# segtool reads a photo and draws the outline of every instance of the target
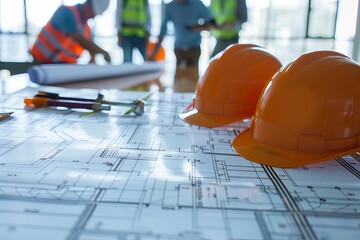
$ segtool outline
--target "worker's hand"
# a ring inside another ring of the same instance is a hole
[[[186,26],[186,28],[192,31],[196,31],[211,30],[211,29],[216,27],[216,23],[214,19],[212,19],[208,21],[201,24],[189,25]]]
[[[152,52],[146,56],[146,60],[149,61],[155,61],[155,57],[161,46],[161,44],[163,40],[163,36],[158,36],[158,41],[155,46]]]
[[[235,24],[235,22],[226,22],[224,23],[219,25],[218,28],[221,29],[226,29],[233,28]]]
[[[111,62],[111,58],[108,52],[104,51],[103,55],[105,60],[108,62]]]
[[[155,54],[153,51],[152,53],[146,56],[145,60],[148,61],[154,61],[155,59]]]
[[[90,61],[89,62],[91,63],[95,63],[95,55],[90,53]]]

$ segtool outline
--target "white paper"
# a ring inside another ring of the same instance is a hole
[[[39,90],[59,93],[67,96],[90,97],[96,96],[98,92],[85,89],[78,90],[53,87],[42,87],[38,89],[28,89],[0,99],[1,110],[14,112],[13,117],[0,122],[0,239],[54,239],[107,240],[112,239],[171,240],[274,239],[335,239],[358,240],[360,235],[360,182],[359,178],[360,162],[349,156],[326,162],[293,169],[271,168],[248,161],[232,150],[231,143],[238,132],[249,126],[249,121],[222,128],[211,129],[192,126],[179,119],[178,115],[192,100],[193,94],[155,93],[148,99],[145,114],[141,116],[123,115],[129,108],[123,107],[114,107],[109,111],[99,112],[86,117],[81,117],[82,112],[72,110],[43,108],[29,111],[24,109],[22,101],[24,97],[31,97]],[[115,101],[129,101],[148,96],[149,92],[132,92],[113,90],[103,90],[105,99]]]
[[[57,84],[74,82],[85,81],[100,79],[118,77],[129,75],[146,73],[160,71],[163,69],[163,64],[159,63],[150,63],[139,64],[125,63],[118,65],[103,65],[89,64],[85,65],[75,64],[45,64],[33,66],[28,70],[29,76],[31,81],[37,84],[42,85],[55,85]]]

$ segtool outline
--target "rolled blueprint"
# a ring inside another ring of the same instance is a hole
[[[160,71],[163,69],[163,65],[160,63],[150,62],[152,63],[145,63],[140,65],[136,64],[129,63],[125,63],[118,65],[103,65],[89,64],[85,65],[75,64],[45,64],[33,66],[29,68],[28,72],[30,80],[35,83],[41,85],[53,85],[65,83],[75,82],[118,77],[137,74],[141,74]]]

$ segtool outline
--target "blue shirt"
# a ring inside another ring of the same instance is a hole
[[[181,3],[176,0],[174,0],[169,3],[165,5],[164,14],[164,18],[162,23],[160,32],[160,36],[164,36],[167,31],[167,23],[172,22],[174,26],[175,33],[175,48],[183,48],[187,49],[196,47],[200,46],[201,40],[201,35],[199,31],[194,31],[189,29],[188,26],[196,25],[200,22],[205,22],[209,21],[213,18],[209,9],[199,0],[188,0],[184,3]]]
[[[77,24],[76,18],[74,14],[69,8],[62,6],[60,6],[55,12],[52,17],[51,20],[51,25],[55,28],[60,30],[64,32],[68,35],[75,32],[82,32],[82,28],[80,30]],[[79,4],[75,6],[80,10],[79,8]],[[79,11],[80,13],[81,15],[81,11]]]

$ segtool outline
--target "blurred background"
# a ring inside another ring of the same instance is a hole
[[[358,61],[358,36],[355,38],[358,10],[358,0],[247,0],[249,19],[240,33],[240,43],[253,43],[265,47],[274,54],[285,64],[297,57],[302,53],[315,50],[329,49],[338,51],[351,57]],[[85,1],[77,0],[0,0],[0,61],[4,63],[9,62],[25,63],[33,60],[27,51],[34,41],[37,34],[60,4],[73,5]],[[122,51],[116,44],[117,38],[115,26],[115,20],[116,0],[111,0],[110,6],[102,16],[98,16],[91,22],[95,41],[112,54],[113,64],[119,64],[123,62]],[[152,16],[152,36],[157,36],[160,29],[162,4],[170,1],[163,0],[149,0]],[[199,66],[201,71],[207,66],[215,41],[209,32],[203,31],[202,52]],[[164,44],[167,62],[171,63],[175,60],[172,49],[173,36],[170,34],[165,37]],[[135,62],[141,63],[141,57],[135,55]],[[86,64],[89,57],[85,54],[82,58]],[[209,6],[211,0],[203,0],[204,4]]]

